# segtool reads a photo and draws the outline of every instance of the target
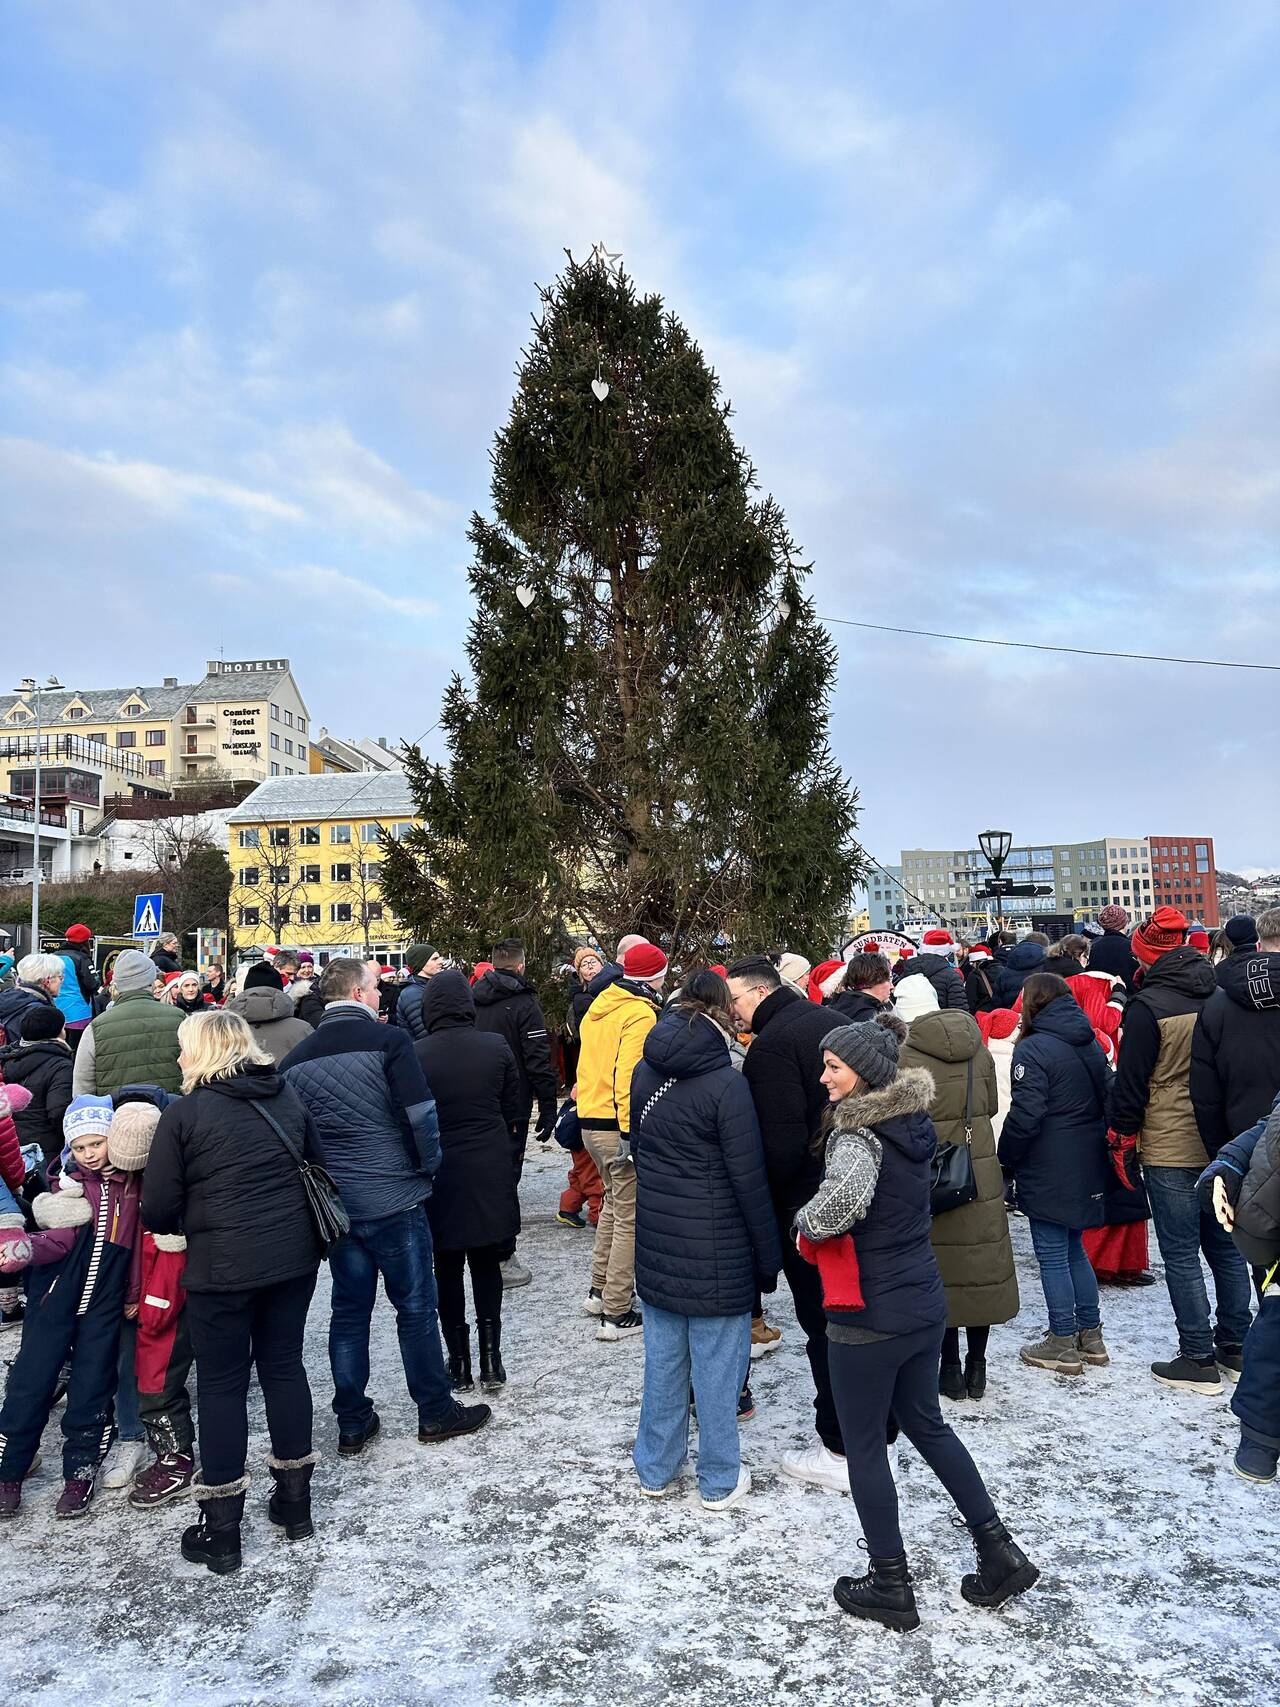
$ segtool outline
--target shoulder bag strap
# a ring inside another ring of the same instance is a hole
[[[305,1170],[307,1164],[304,1156],[293,1139],[271,1113],[257,1100],[251,1100],[251,1106],[275,1132],[300,1170]]]
[[[972,1126],[973,1075],[973,1056],[967,1062],[966,1099],[964,1121],[964,1133],[966,1146],[971,1146]]]

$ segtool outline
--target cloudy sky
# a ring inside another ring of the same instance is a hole
[[[428,0],[9,0],[0,61],[0,524],[10,673],[57,670],[71,686],[199,674],[206,656],[290,655],[315,719],[343,732],[415,738],[435,721],[441,684],[463,656],[467,515],[487,505],[488,443],[505,414],[538,283],[599,237],[690,324],[721,374],[741,437],[814,563],[817,605],[829,617],[1106,648],[1280,662],[1280,15],[1270,0],[1031,6],[931,0],[442,6]],[[1280,867],[1277,676],[1062,658],[838,629],[833,742],[863,792],[865,842],[883,860],[905,845],[965,845],[996,819],[1026,840],[1211,832],[1223,865]]]

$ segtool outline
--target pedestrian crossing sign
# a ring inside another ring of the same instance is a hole
[[[163,902],[163,896],[159,893],[136,895],[132,935],[136,938],[156,938],[161,934]]]

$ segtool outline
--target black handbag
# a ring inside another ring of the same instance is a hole
[[[973,1063],[971,1057],[967,1067],[966,1100],[964,1120],[964,1144],[938,1144],[931,1166],[931,1214],[936,1217],[975,1201],[978,1191],[971,1150],[972,1117]]]
[[[294,1141],[275,1118],[256,1099],[250,1104],[275,1132],[298,1168],[306,1200],[323,1253],[327,1256],[331,1247],[350,1232],[351,1222],[335,1182],[323,1167],[308,1162]]]

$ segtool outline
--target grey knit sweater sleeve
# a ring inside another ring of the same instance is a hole
[[[865,1216],[876,1191],[882,1153],[881,1142],[868,1130],[860,1128],[849,1131],[839,1131],[828,1144],[823,1180],[816,1194],[796,1215],[796,1228],[816,1243],[844,1234]]]

